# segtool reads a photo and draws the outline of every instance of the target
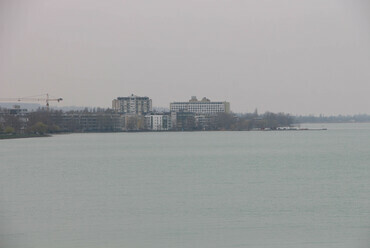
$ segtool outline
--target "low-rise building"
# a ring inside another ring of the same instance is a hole
[[[145,128],[145,116],[137,114],[125,114],[121,116],[124,118],[124,125],[123,130],[128,131],[135,131],[144,130]]]
[[[116,131],[120,131],[124,130],[124,120],[123,116],[118,114],[96,113],[67,113],[62,115],[62,128],[71,131],[94,132]]]
[[[145,116],[145,121],[146,127],[148,130],[161,131],[170,130],[172,127],[171,115],[169,114],[149,114]]]
[[[13,108],[0,108],[0,127],[4,128],[6,126],[14,127],[19,133],[24,133],[26,126],[27,128],[28,117],[29,113],[27,109],[23,109],[18,105],[14,105]]]
[[[196,122],[195,118],[196,114],[192,112],[188,112],[180,111],[178,112],[171,112],[172,128],[173,130],[182,131],[187,131],[196,130],[197,128]]]

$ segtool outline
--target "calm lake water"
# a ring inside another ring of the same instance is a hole
[[[370,124],[320,124],[313,127],[327,127],[328,131],[232,132],[121,133],[56,135],[50,138],[37,138],[0,141],[0,248],[116,248],[121,247],[134,248],[255,247],[324,247],[370,247]]]

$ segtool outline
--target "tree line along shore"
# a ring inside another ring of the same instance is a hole
[[[87,109],[79,111],[69,111],[65,112],[58,110],[47,110],[40,107],[37,111],[22,113],[0,108],[0,139],[13,138],[40,137],[58,133],[105,132],[117,132],[152,131],[153,129],[148,126],[144,116],[138,115],[126,115],[118,114],[110,109]],[[292,116],[288,114],[267,112],[263,114],[259,114],[256,110],[254,113],[239,114],[229,113],[219,113],[214,115],[206,116],[202,119],[200,119],[190,113],[178,113],[177,117],[166,131],[239,131],[262,130],[279,130],[288,128],[295,124],[300,123],[347,122],[365,122],[370,121],[370,116],[366,115],[326,117],[322,116],[317,117],[313,116]],[[153,113],[159,115],[162,113]],[[164,131],[159,128],[158,131]]]
[[[5,109],[0,109],[0,138],[21,137],[37,137],[55,133],[94,132],[112,132],[135,131],[148,131],[152,130],[146,123],[144,116],[136,115],[124,115],[118,114],[110,109],[99,109],[63,112],[58,110],[46,110],[41,108],[33,112],[22,113],[12,112]],[[179,113],[177,118],[167,131],[244,131],[260,129],[260,130],[269,129],[275,130],[279,127],[290,127],[293,123],[293,117],[287,114],[266,112],[260,115],[256,112],[253,113],[238,115],[231,113],[220,113],[211,116],[207,116],[200,120],[190,113]]]

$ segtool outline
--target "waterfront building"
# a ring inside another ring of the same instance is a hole
[[[214,122],[215,115],[209,114],[197,114],[194,116],[196,125],[198,129],[203,130],[207,130],[211,127]]]
[[[144,130],[145,128],[145,116],[140,114],[126,114],[122,115],[124,119],[124,130],[127,131],[135,131]]]
[[[174,130],[183,131],[188,131],[195,130],[197,129],[196,122],[195,118],[196,114],[192,112],[178,111],[180,112],[171,112],[172,129]]]
[[[205,97],[200,101],[194,96],[187,102],[174,102],[170,103],[170,110],[176,120],[174,123],[176,123],[174,126],[176,130],[190,130],[194,128],[201,130],[206,130],[212,127],[214,120],[215,116],[220,113],[230,113],[230,103],[225,101],[221,102],[214,102],[210,100]]]
[[[0,114],[8,114],[16,116],[26,116],[28,114],[28,110],[25,108],[21,108],[20,105],[13,105],[13,108],[0,108]]]
[[[191,112],[197,114],[209,114],[211,115],[216,114],[221,112],[226,113],[230,113],[230,103],[225,101],[221,102],[213,102],[208,99],[204,97],[203,99],[199,101],[194,95],[188,102],[174,102],[170,103],[170,111],[173,112],[181,112],[179,111],[187,112]]]
[[[145,120],[146,128],[149,130],[159,131],[170,130],[172,127],[171,115],[169,114],[149,114],[145,116]]]
[[[123,116],[118,114],[100,113],[80,113],[66,113],[61,116],[61,120],[60,124],[62,129],[64,128],[73,131],[92,132],[120,131],[124,130],[124,120]],[[59,119],[59,116],[55,115],[51,115],[51,119],[55,121]]]
[[[119,98],[113,100],[112,103],[112,108],[115,112],[123,114],[134,114],[143,115],[152,111],[152,101],[148,96],[142,97],[131,94],[133,95],[126,97],[117,97]]]
[[[4,108],[0,108],[0,128],[10,124],[10,126],[14,126],[12,125],[18,126],[19,131],[20,133],[24,133],[25,128],[27,127],[28,117],[29,113],[27,109],[23,109],[18,105],[14,105],[12,109]]]

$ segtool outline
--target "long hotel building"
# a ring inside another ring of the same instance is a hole
[[[194,96],[187,102],[174,102],[170,103],[170,111],[173,112],[190,112],[198,114],[216,114],[220,112],[229,113],[230,113],[230,103],[225,101],[223,102],[213,102],[208,99],[204,97],[202,100],[198,101],[196,97]]]

